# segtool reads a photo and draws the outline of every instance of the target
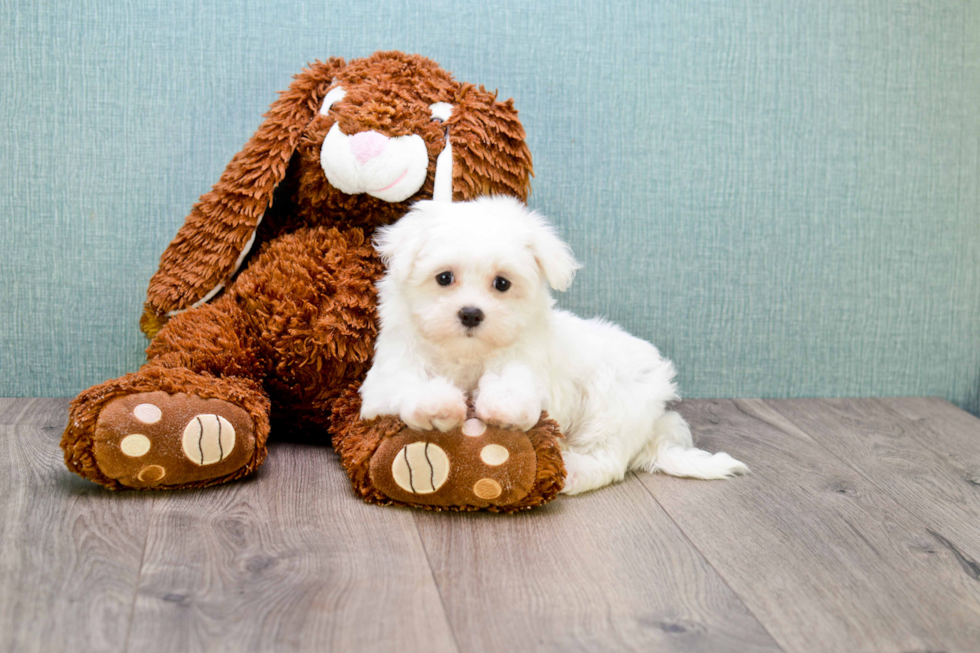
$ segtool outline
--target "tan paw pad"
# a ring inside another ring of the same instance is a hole
[[[486,424],[482,420],[475,418],[470,418],[464,423],[462,429],[462,433],[467,436],[474,437],[482,436],[486,432],[487,428]]]
[[[133,410],[133,414],[136,418],[136,419],[145,424],[154,424],[160,421],[162,415],[162,411],[158,406],[148,403],[144,403],[136,406]]]
[[[147,436],[140,434],[131,434],[123,438],[120,444],[120,448],[123,454],[129,457],[141,457],[149,451],[151,446],[151,442]]]
[[[150,465],[145,467],[139,472],[138,477],[139,480],[146,483],[151,484],[157,483],[166,476],[166,469],[159,465]]]
[[[483,478],[476,482],[473,487],[473,493],[478,497],[485,500],[490,500],[499,497],[502,492],[502,487],[497,481],[487,478]]]
[[[497,444],[490,444],[482,448],[480,455],[481,460],[486,464],[492,466],[497,466],[501,465],[507,461],[510,455],[509,451],[504,447]]]

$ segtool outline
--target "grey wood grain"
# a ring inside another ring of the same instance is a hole
[[[0,405],[3,415],[17,423],[0,425],[0,651],[123,651],[136,588],[147,529],[148,503],[143,496],[110,492],[77,477],[65,468],[58,444],[67,417],[65,400],[13,400]]]
[[[416,513],[416,520],[461,651],[473,653],[527,651],[774,651],[781,650],[634,477],[624,483],[580,497],[562,497],[541,509],[514,515]]]
[[[200,491],[164,493],[155,501],[138,597],[127,649],[134,651],[392,651],[455,651],[455,644],[410,511],[367,505],[354,496],[337,458],[327,447],[274,443],[266,463],[254,479]]]
[[[878,401],[915,423],[917,427],[913,432],[915,438],[944,461],[955,473],[959,482],[955,484],[963,491],[962,497],[975,511],[980,495],[980,419],[939,398],[885,398]]]
[[[704,448],[727,451],[752,467],[751,476],[723,482],[703,482],[641,474],[640,478],[672,518],[786,651],[901,651],[924,650],[975,651],[980,640],[980,586],[968,586],[952,552],[938,549],[925,524],[852,467],[812,440],[802,428],[776,426],[754,415],[751,403],[726,401],[683,402],[678,409],[689,419]]]
[[[67,418],[67,409],[69,400],[64,398],[0,398],[0,425],[37,425],[64,428]]]
[[[8,415],[16,404],[23,401],[16,398],[0,397],[0,424],[8,424],[10,423]]]
[[[882,491],[892,496],[927,526],[934,545],[948,548],[957,556],[974,561],[980,558],[980,487],[971,480],[980,469],[980,421],[944,402],[937,407],[932,425],[901,416],[904,402],[900,400],[880,401],[876,399],[828,399],[824,400],[783,400],[766,402],[770,408],[808,433],[820,444],[853,466]],[[971,588],[977,587],[980,568],[974,563],[961,566],[965,574],[961,581]]]
[[[314,650],[487,651],[508,650],[851,651],[976,650],[980,635],[980,548],[980,445],[980,421],[938,399],[798,401],[693,401],[680,405],[707,449],[724,449],[750,463],[752,476],[725,482],[699,482],[644,474],[587,496],[561,499],[542,509],[514,516],[432,513],[365,505],[355,498],[334,454],[327,448],[278,443],[256,479],[201,491],[164,493],[108,492],[66,471],[57,444],[66,419],[66,400],[0,399],[0,651]]]

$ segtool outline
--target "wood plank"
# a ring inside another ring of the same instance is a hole
[[[458,650],[779,650],[973,650],[980,639],[980,568],[975,524],[980,522],[980,420],[937,399],[690,402],[681,405],[707,449],[724,449],[750,463],[754,475],[722,484],[641,475],[615,487],[516,516],[436,514],[364,505],[352,496],[335,456],[325,448],[278,443],[258,479],[202,491],[155,494],[104,491],[65,470],[57,444],[65,421],[67,400],[0,399],[0,650],[30,651],[388,649],[417,650]],[[147,560],[142,581],[137,576],[145,543]]]
[[[0,424],[6,424],[13,423],[9,420],[8,416],[18,402],[24,402],[25,400],[16,398],[4,397],[0,397]]]
[[[980,419],[944,400],[937,398],[885,398],[877,400],[895,412],[914,422],[918,427],[913,433],[918,440],[941,457],[947,465],[953,469],[966,489],[967,500],[973,507],[980,496]]]
[[[461,651],[477,653],[540,650],[569,651],[779,651],[779,647],[637,481],[631,477],[622,484],[579,497],[561,497],[544,508],[513,515],[418,512],[415,517]]]
[[[967,585],[953,553],[938,549],[926,525],[847,464],[816,443],[801,428],[775,426],[755,416],[746,401],[684,401],[679,407],[706,449],[727,451],[753,468],[751,476],[724,482],[703,482],[644,474],[639,476],[667,512],[786,651],[902,651],[919,650],[974,651],[980,638],[980,584]]]
[[[253,479],[204,490],[166,493],[155,504],[128,649],[135,651],[270,651],[274,650],[441,651],[457,650],[410,511],[367,505],[354,496],[335,454],[326,447],[274,442],[268,460]]]
[[[883,492],[889,494],[926,524],[936,545],[945,546],[966,560],[980,560],[980,487],[970,481],[980,469],[980,421],[948,404],[941,403],[932,418],[935,428],[905,417],[877,399],[829,399],[825,400],[786,400],[766,402],[767,407],[809,434],[821,445],[857,469]],[[962,580],[972,587],[978,580],[978,568],[975,562],[960,566],[966,575]],[[893,404],[901,411],[903,402]],[[756,416],[769,421],[762,412]]]
[[[0,398],[0,425],[22,425],[59,426],[63,429],[66,423],[69,399],[65,398]]]
[[[113,493],[72,474],[65,467],[58,443],[66,422],[66,400],[16,400],[4,406],[6,416],[17,415],[21,423],[0,425],[0,649],[11,651],[123,651],[148,524],[149,496],[130,493]]]

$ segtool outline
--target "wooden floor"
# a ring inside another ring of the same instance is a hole
[[[0,399],[0,651],[400,651],[522,652],[527,651],[980,651],[980,421],[939,399],[686,401],[679,406],[707,450],[723,449],[751,465],[752,475],[726,482],[702,482],[641,474],[587,496],[559,499],[542,509],[512,516],[438,513],[366,505],[352,495],[335,454],[326,448],[276,443],[256,478],[207,490],[166,493],[108,492],[67,472],[57,445],[66,420],[66,400]]]

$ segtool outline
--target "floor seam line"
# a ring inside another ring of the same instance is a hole
[[[440,586],[436,578],[429,553],[422,538],[417,519],[417,515],[413,514],[412,521],[418,540],[426,559],[432,581],[439,597],[440,603],[446,623],[452,635],[454,647],[457,653],[463,652],[458,641],[456,630],[450,619],[445,599]]]

